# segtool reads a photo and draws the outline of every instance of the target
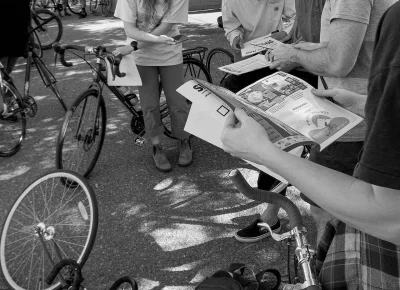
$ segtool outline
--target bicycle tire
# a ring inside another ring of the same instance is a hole
[[[100,0],[100,4],[102,9],[101,10],[101,14],[105,17],[109,14],[111,7],[112,4],[112,0]]]
[[[32,49],[35,54],[40,58],[43,56],[43,52],[40,40],[38,36],[35,31],[32,31],[33,37]]]
[[[122,289],[132,290],[137,290],[138,288],[137,283],[135,280],[128,276],[123,276],[116,280],[113,284],[109,289],[110,290],[114,290],[121,289],[120,286],[127,284],[131,287],[129,288],[127,288],[123,287]]]
[[[90,0],[89,7],[89,9],[90,13],[94,13],[97,9],[97,0]]]
[[[223,81],[229,74],[225,72],[219,70],[218,68],[223,66],[228,65],[234,62],[234,58],[233,54],[229,51],[223,48],[214,48],[208,53],[206,61],[206,66],[208,70],[210,73],[212,80],[213,83],[220,86]]]
[[[48,10],[44,9],[36,10],[36,11],[32,18],[32,27],[35,28],[45,22],[47,23],[35,30],[35,31],[40,39],[41,45],[43,50],[51,49],[53,44],[60,41],[63,33],[63,26],[61,21],[59,17],[54,13]]]
[[[67,2],[67,6],[69,10],[73,13],[78,15],[79,14],[80,14],[82,8],[80,2],[80,0],[68,0]]]
[[[13,115],[17,117],[16,123],[11,118],[3,119],[0,115],[0,157],[8,157],[13,155],[17,153],[20,149],[26,133],[26,120],[24,111],[20,111],[20,112]],[[14,86],[7,82],[8,81],[3,80],[3,86],[4,92],[10,96],[13,99],[15,106],[19,106],[21,108],[23,103],[21,97],[19,93]]]
[[[45,64],[40,60],[35,60],[35,63],[40,74],[42,78],[43,83],[47,86],[45,87],[50,87],[50,88],[57,98],[61,104],[64,110],[67,111],[67,107],[59,92],[58,88],[56,83],[57,81],[53,75],[50,72]]]
[[[184,75],[185,82],[192,79],[192,78],[201,79],[206,81],[212,83],[212,79],[209,72],[204,64],[199,60],[194,58],[189,57],[183,59],[183,63]]]
[[[94,89],[89,89],[79,95],[65,115],[58,137],[56,151],[56,168],[61,169],[67,169],[78,173],[87,178],[93,169],[99,157],[102,147],[105,135],[106,125],[106,106],[103,98],[100,94],[100,100],[99,117],[96,118],[95,106],[97,105],[98,91]],[[93,134],[93,122],[96,122],[96,128]]]
[[[1,271],[6,282],[11,288],[20,290],[40,288],[50,290],[60,286],[59,282],[46,287],[42,279],[48,275],[53,267],[52,263],[46,263],[44,247],[48,249],[53,262],[57,263],[60,258],[68,258],[76,260],[79,265],[83,267],[88,258],[94,243],[97,231],[98,221],[98,207],[95,195],[88,182],[74,172],[62,170],[56,170],[42,176],[29,185],[16,200],[8,214],[1,233],[0,250]],[[72,180],[80,186],[76,188],[70,188],[64,185],[62,179]],[[37,228],[43,234],[44,246],[40,242]]]

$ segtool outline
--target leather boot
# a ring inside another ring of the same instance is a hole
[[[172,170],[172,167],[165,154],[160,144],[156,144],[158,145],[153,145],[153,159],[156,167],[159,171],[164,172],[168,172]]]
[[[193,159],[193,152],[191,147],[190,138],[182,140],[181,139],[180,152],[178,165],[182,167],[186,167],[190,165],[192,163]]]

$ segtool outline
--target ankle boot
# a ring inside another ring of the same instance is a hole
[[[184,167],[188,166],[192,163],[193,159],[193,152],[191,146],[190,140],[189,138],[181,141],[180,150],[179,160],[178,164],[182,167]]]
[[[168,172],[172,170],[172,167],[165,154],[160,144],[156,144],[158,145],[153,145],[153,159],[156,167],[159,171],[164,172]]]

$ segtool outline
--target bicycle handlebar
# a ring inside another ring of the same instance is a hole
[[[72,50],[76,50],[91,54],[93,54],[97,57],[105,55],[111,66],[112,79],[115,80],[115,75],[121,78],[127,75],[123,72],[120,72],[119,67],[123,56],[119,55],[115,56],[110,52],[108,52],[106,48],[102,46],[93,47],[89,46],[84,46],[72,45],[66,44],[62,45],[58,43],[54,43],[53,48],[56,53],[60,55],[60,61],[63,66],[70,67],[74,64],[65,60],[65,51],[70,49]],[[138,49],[136,41],[133,41],[129,44],[133,47],[134,51]]]
[[[230,177],[236,187],[242,194],[251,199],[276,205],[280,207],[286,211],[288,215],[290,221],[290,225],[292,229],[298,227],[299,229],[304,227],[301,215],[299,210],[295,204],[291,201],[285,197],[277,193],[272,192],[263,190],[256,189],[251,187],[244,178],[242,174],[238,170],[234,170],[230,173]]]
[[[46,279],[46,284],[51,285],[56,277],[58,275],[62,268],[68,265],[72,267],[74,270],[74,279],[70,289],[68,290],[79,290],[80,285],[84,278],[82,277],[81,268],[77,262],[71,259],[63,259],[55,265],[53,269]]]

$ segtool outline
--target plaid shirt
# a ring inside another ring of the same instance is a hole
[[[318,245],[316,269],[322,288],[324,289],[400,289],[400,247],[366,234],[355,229],[336,219],[333,219],[326,224],[325,230]]]

